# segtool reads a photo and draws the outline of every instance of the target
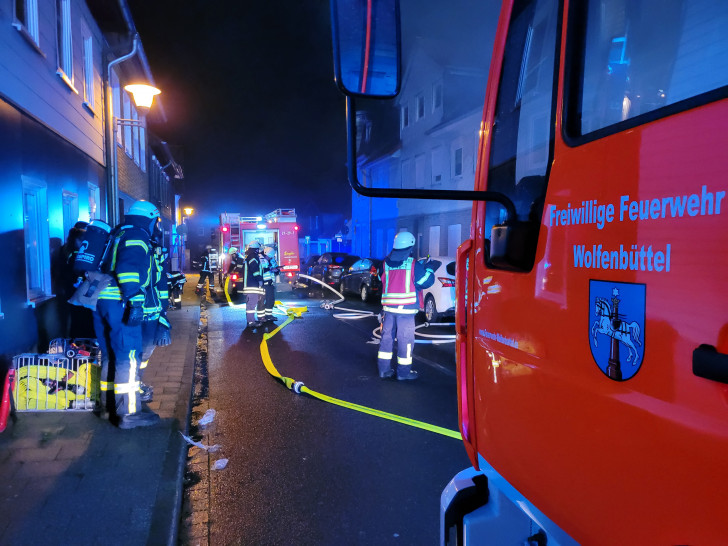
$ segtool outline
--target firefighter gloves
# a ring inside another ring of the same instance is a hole
[[[171,339],[170,330],[160,322],[158,323],[155,335],[154,341],[154,345],[163,347],[171,344]]]
[[[125,324],[129,326],[139,326],[142,322],[144,313],[142,303],[141,301],[127,301],[127,307],[125,317]]]

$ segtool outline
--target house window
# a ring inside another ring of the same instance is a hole
[[[432,150],[432,185],[438,185],[442,183],[442,176],[444,168],[445,160],[444,149],[440,146]]]
[[[429,247],[428,254],[431,256],[440,256],[440,226],[430,226],[429,231]]]
[[[425,104],[424,95],[421,94],[416,97],[416,120],[419,120],[425,117]]]
[[[133,157],[133,151],[132,128],[129,123],[122,125],[123,129],[123,133],[124,147],[126,152],[129,157]],[[132,109],[130,96],[127,92],[123,92],[123,107],[122,118],[132,119],[131,115]]]
[[[455,177],[462,176],[463,172],[463,148],[459,147],[454,150],[453,159],[453,174]]]
[[[95,106],[94,77],[93,50],[93,39],[87,29],[84,28],[83,50],[84,60],[84,86],[83,90],[84,96],[84,103],[89,109],[93,110]]]
[[[442,105],[442,99],[443,91],[442,84],[443,83],[439,82],[433,85],[433,111],[441,107]]]
[[[119,146],[123,146],[126,153],[140,168],[145,173],[147,169],[146,164],[146,132],[144,127],[135,123],[140,121],[138,112],[132,101],[130,94],[125,91],[122,93],[117,79],[112,77],[113,92],[121,94],[121,99],[114,98],[114,114],[117,121],[117,141]],[[115,109],[120,106],[119,112]]]
[[[14,20],[13,24],[18,30],[23,31],[26,36],[31,39],[36,46],[39,46],[38,10],[37,4],[37,0],[15,0]]]
[[[132,139],[132,148],[131,155],[137,165],[140,163],[139,158],[139,128],[136,124],[131,127]],[[135,108],[132,107],[131,113],[131,117],[134,121],[138,121],[138,114]]]
[[[411,158],[406,160],[402,161],[401,168],[401,188],[413,188],[413,167]]]
[[[78,195],[67,191],[63,191],[62,202],[63,224],[64,231],[63,236],[65,241],[70,230],[78,220]]]
[[[457,249],[461,242],[461,231],[463,225],[459,224],[448,225],[447,256],[455,257]]]
[[[57,27],[58,63],[59,69],[66,77],[69,83],[73,85],[73,60],[71,22],[71,0],[57,0]]]
[[[48,220],[47,189],[44,183],[23,176],[23,198],[24,232],[27,299],[29,303],[40,298],[50,295],[50,250]]]
[[[426,158],[425,154],[420,154],[415,157],[415,178],[414,182],[416,188],[425,188],[425,174]]]
[[[405,105],[401,107],[401,127],[402,129],[406,128],[409,124],[409,110],[407,105]]]
[[[89,221],[99,218],[99,214],[100,212],[98,208],[100,203],[100,194],[99,187],[92,183],[88,183],[89,197]]]

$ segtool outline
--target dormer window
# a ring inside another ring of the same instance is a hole
[[[401,108],[401,129],[408,127],[409,123],[409,110],[407,105],[403,105]]]
[[[416,98],[416,120],[419,120],[425,117],[425,100],[423,94],[419,94]]]
[[[442,99],[443,91],[442,84],[443,83],[439,82],[433,85],[433,111],[437,109],[442,107]]]

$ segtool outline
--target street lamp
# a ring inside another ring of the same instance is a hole
[[[107,160],[108,167],[107,171],[108,191],[107,197],[108,209],[108,220],[113,226],[119,222],[120,216],[118,201],[119,188],[118,181],[118,155],[116,137],[120,127],[125,126],[146,128],[145,117],[152,105],[154,96],[160,94],[160,90],[145,84],[131,84],[125,88],[133,97],[140,116],[139,120],[116,118],[113,114],[112,98],[114,94],[114,90],[111,85],[111,75],[115,67],[139,54],[141,55],[141,61],[145,62],[139,35],[135,34],[133,38],[133,47],[130,52],[109,62],[106,71],[108,78],[106,82],[107,91],[105,95],[106,109],[108,113],[106,126]]]
[[[135,127],[141,129],[146,129],[146,115],[149,111],[152,105],[154,97],[162,92],[158,88],[145,84],[130,84],[123,88],[131,94],[137,108],[139,119],[133,119],[113,118],[113,125],[114,129],[112,137],[113,155],[113,174],[114,178],[112,186],[113,195],[111,197],[111,203],[113,207],[113,223],[116,224],[120,221],[120,212],[116,207],[118,200],[118,176],[119,172],[118,159],[118,145],[116,141],[116,136],[122,127]]]

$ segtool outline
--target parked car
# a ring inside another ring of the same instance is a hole
[[[361,258],[346,253],[336,252],[328,252],[321,255],[318,261],[311,269],[311,276],[331,286],[339,286],[342,274],[352,265]]]
[[[455,312],[455,259],[451,257],[434,257],[429,264],[434,268],[435,278],[434,284],[430,287],[422,291],[421,310],[424,312],[427,322],[434,323],[446,316],[454,316]],[[421,263],[426,263],[427,259],[421,259]]]
[[[382,282],[378,272],[383,260],[368,258],[362,258],[353,264],[342,274],[339,286],[339,290],[344,296],[348,293],[358,294],[364,303],[372,297],[381,295]]]

